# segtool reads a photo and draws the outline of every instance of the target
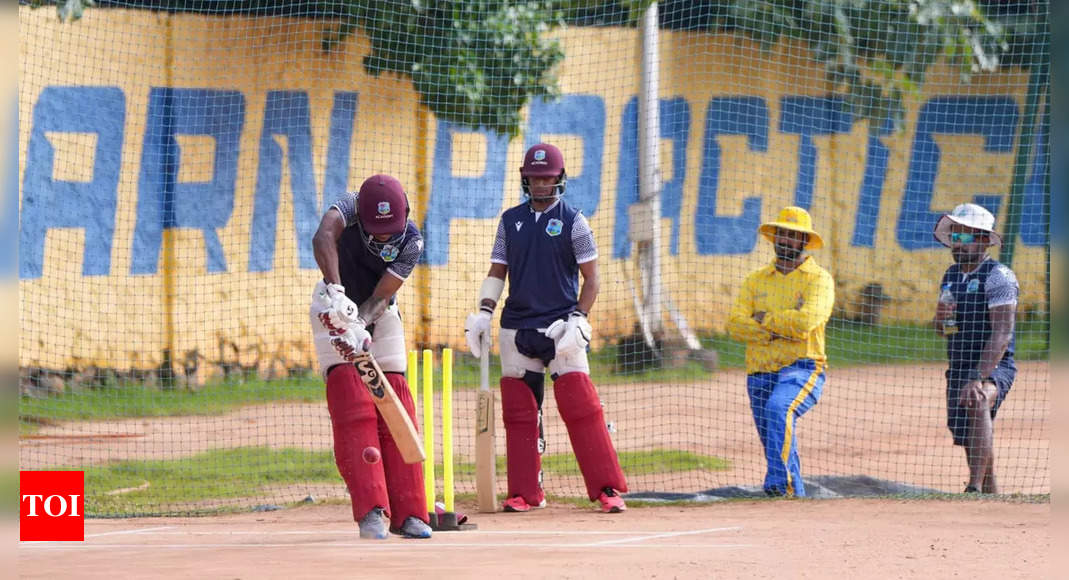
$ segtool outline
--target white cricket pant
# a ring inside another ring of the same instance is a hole
[[[545,372],[545,367],[540,359],[525,356],[519,352],[515,344],[517,330],[501,328],[499,336],[502,371],[503,376],[523,379],[525,371],[540,373]],[[580,372],[589,374],[589,365],[586,350],[581,350],[567,356],[558,356],[549,362],[550,376],[560,376],[572,372]]]

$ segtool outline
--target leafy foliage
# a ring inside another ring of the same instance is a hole
[[[488,129],[512,136],[519,134],[522,108],[534,98],[555,99],[561,91],[554,69],[566,55],[552,31],[566,25],[635,26],[652,0],[96,0],[98,5],[218,14],[265,14],[320,18],[331,21],[323,40],[323,50],[334,50],[354,33],[366,33],[372,47],[363,65],[370,74],[393,73],[411,78],[423,104],[438,117],[463,126]],[[751,38],[767,51],[785,38],[804,42],[836,91],[842,91],[855,118],[869,120],[873,131],[890,121],[900,128],[904,115],[903,97],[919,90],[931,65],[942,57],[958,69],[963,79],[1007,65],[1030,67],[1050,63],[1049,0],[660,0],[659,5],[661,27],[736,33]],[[55,3],[60,20],[77,20],[94,0],[23,0],[33,6]]]
[[[550,37],[551,30],[564,24],[563,13],[553,1],[510,2],[505,0],[451,0],[435,2],[385,0],[376,3],[350,2],[347,20],[324,39],[324,48],[330,50],[359,26],[368,36],[373,50],[364,60],[365,70],[374,75],[390,72],[411,77],[422,103],[441,119],[467,126],[481,127],[514,136],[520,131],[520,112],[530,99],[538,97],[553,99],[559,95],[559,86],[552,69],[565,58],[559,41]]]
[[[1048,12],[1044,1],[1029,4],[1030,10],[1020,10],[993,18],[984,13],[981,0],[721,0],[715,3],[726,8],[719,11],[718,25],[719,29],[739,31],[769,50],[785,37],[802,41],[810,47],[812,58],[823,65],[829,82],[844,93],[855,117],[869,120],[871,129],[878,129],[889,119],[900,129],[904,116],[903,97],[920,89],[930,66],[942,57],[959,71],[964,82],[974,73],[997,71],[1004,55],[1010,52],[1010,39],[1024,43],[1022,52],[1036,59],[1050,53],[1042,48],[1043,38],[1035,33],[1043,29]]]

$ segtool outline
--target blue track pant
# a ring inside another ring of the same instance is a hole
[[[764,449],[767,462],[767,471],[763,486],[766,493],[772,495],[805,496],[805,492],[795,434],[795,421],[818,402],[825,379],[825,363],[807,359],[800,359],[794,363],[775,372],[749,374],[747,380],[748,392],[755,424]]]

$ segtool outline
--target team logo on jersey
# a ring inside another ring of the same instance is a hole
[[[391,213],[391,204],[387,201],[383,201],[378,203],[377,210],[380,215],[386,215]]]
[[[379,256],[386,262],[391,262],[395,260],[399,254],[399,249],[395,246],[386,243],[380,251]]]
[[[545,150],[539,149],[534,152],[533,160],[537,161],[544,161],[546,156]]]
[[[969,281],[967,287],[967,292],[971,292],[970,293],[978,291],[979,287],[979,279],[974,278]]]
[[[546,227],[546,233],[551,236],[556,236],[560,234],[562,230],[563,226],[563,222],[558,219],[554,218],[549,220]]]
[[[517,221],[515,224],[516,231],[520,231],[520,228],[521,230],[523,224],[522,221]]]

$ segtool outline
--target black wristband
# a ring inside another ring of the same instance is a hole
[[[967,377],[969,381],[981,381],[983,378],[979,369],[975,368],[969,371]]]
[[[480,305],[480,310],[488,313],[492,315],[494,309],[485,305]]]
[[[573,312],[573,314],[578,314],[584,317],[588,317],[588,314],[580,309],[576,308]]]

